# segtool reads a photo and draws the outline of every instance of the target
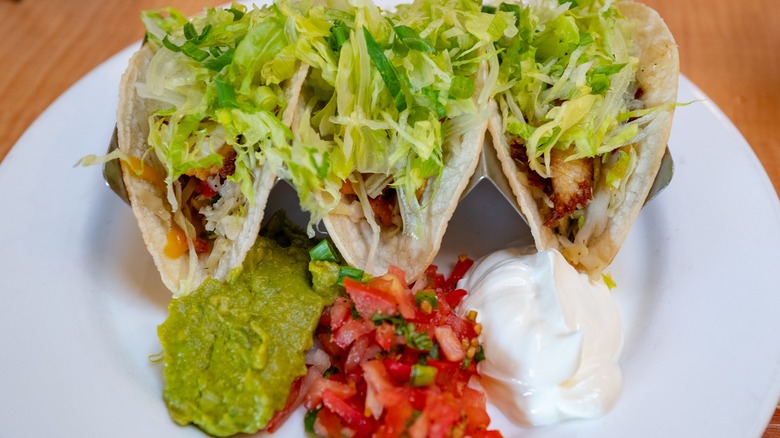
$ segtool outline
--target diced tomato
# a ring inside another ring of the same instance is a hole
[[[436,368],[437,368],[436,384],[444,392],[449,392],[454,394],[459,397],[462,393],[468,382],[471,377],[471,373],[465,371],[460,369],[460,365],[447,362],[429,359],[427,364]]]
[[[443,287],[446,281],[444,276],[436,271],[438,271],[438,267],[434,265],[430,265],[426,270],[426,277],[427,275],[429,285],[435,289],[439,289]]]
[[[486,398],[484,394],[468,386],[464,388],[460,404],[468,420],[467,427],[467,433],[471,434],[477,431],[486,429],[490,423],[490,419],[486,411]]]
[[[389,375],[398,383],[403,384],[409,382],[410,377],[412,369],[412,365],[408,364],[402,363],[398,361],[386,358],[383,362],[386,369]]]
[[[394,326],[386,322],[384,322],[376,327],[375,338],[378,345],[385,351],[389,351],[393,345],[395,338],[395,330]]]
[[[460,407],[454,396],[450,393],[439,393],[437,394],[429,394],[428,399],[426,403],[425,412],[430,421],[428,436],[435,438],[445,438],[461,418]]]
[[[410,402],[404,398],[401,392],[401,397],[397,397],[392,404],[388,404],[387,411],[383,424],[380,427],[375,436],[381,438],[395,438],[403,436],[407,427],[407,423],[413,418],[414,410]]]
[[[394,265],[390,265],[388,269],[388,274],[394,275],[396,277],[400,280],[402,284],[406,285],[407,283],[405,277],[406,274],[404,270]]]
[[[500,431],[496,430],[480,430],[472,433],[472,438],[503,438],[503,436]]]
[[[449,304],[443,291],[437,289],[436,293],[438,304],[438,308],[439,306],[438,312],[442,317],[454,312]]]
[[[444,319],[443,323],[453,330],[460,340],[466,339],[470,340],[477,336],[472,323],[464,320],[455,314],[450,312]]]
[[[428,436],[429,426],[430,421],[427,414],[424,410],[409,428],[408,431],[410,438],[425,438]]]
[[[363,376],[367,385],[366,403],[366,407],[375,418],[379,418],[385,405],[382,400],[385,393],[392,390],[395,385],[391,381],[390,376],[382,361],[376,360],[372,360],[363,364],[362,367],[364,373]]]
[[[435,328],[435,335],[442,352],[447,359],[452,362],[461,362],[466,356],[460,341],[453,330],[450,326],[440,326]]]
[[[356,436],[370,436],[372,430],[372,426],[370,420],[354,406],[347,402],[332,391],[326,389],[323,393],[322,398],[324,406],[340,417],[342,421],[356,432]]]
[[[397,276],[389,273],[380,277],[376,277],[369,282],[368,286],[375,289],[389,294],[394,298],[400,312],[405,318],[410,319],[414,318],[415,314],[414,298],[405,283]]]
[[[315,409],[322,401],[323,395],[326,390],[342,398],[348,398],[354,396],[357,392],[354,384],[349,384],[326,378],[319,376],[312,384],[303,401],[304,405],[307,409]]]
[[[333,335],[335,343],[340,347],[344,349],[348,348],[351,343],[362,336],[372,332],[376,328],[372,321],[363,319],[357,320],[350,319],[341,326]]]
[[[416,307],[415,312],[415,316],[414,321],[417,323],[431,323],[435,321],[439,318],[439,311],[434,311],[430,313],[426,313],[422,311],[419,307]]]
[[[318,333],[317,337],[322,345],[323,350],[332,357],[336,357],[341,355],[343,353],[343,349],[336,344],[334,338],[331,334],[325,333]]]
[[[476,364],[472,360],[464,370],[462,362],[466,356],[465,340],[471,349],[476,335],[474,323],[460,318],[452,309],[463,299],[464,291],[455,289],[456,282],[468,268],[466,259],[462,257],[453,273],[446,279],[433,265],[426,271],[427,279],[414,287],[436,291],[436,304],[422,313],[414,303],[414,297],[405,282],[405,273],[397,268],[390,268],[388,274],[373,279],[365,285],[347,277],[344,282],[349,298],[339,298],[321,319],[316,332],[324,351],[331,355],[331,364],[338,372],[325,379],[320,376],[313,382],[304,400],[307,409],[323,406],[315,421],[315,433],[325,436],[344,436],[392,438],[407,436],[412,438],[458,436],[486,437],[494,438],[501,433],[487,430],[490,420],[485,407],[485,395],[467,386],[471,377],[477,375]],[[438,344],[439,360],[432,359],[428,350],[417,350],[405,342],[412,326],[415,333],[425,333]],[[436,370],[435,378],[423,385],[412,387],[411,373],[415,364],[426,363]],[[393,318],[376,325],[369,319],[376,314],[395,316],[401,313],[403,320]],[[353,319],[353,305],[361,317]]]
[[[379,393],[392,389],[394,385],[386,368],[383,361],[379,360],[371,360],[363,364],[362,367],[364,373],[363,377],[365,378],[368,387],[372,388]]]
[[[431,340],[435,339],[435,330],[436,326],[431,323],[427,323],[421,322],[415,324],[415,332],[428,334]]]
[[[329,314],[329,320],[327,324],[334,330],[338,329],[342,325],[351,318],[351,302],[347,299],[343,297],[339,297],[338,296],[331,307],[329,312],[323,312]]]
[[[424,409],[427,398],[427,395],[430,390],[429,388],[409,388],[407,391],[407,397],[411,404],[414,409],[421,411]]]
[[[396,312],[396,301],[392,295],[369,286],[345,276],[343,283],[346,291],[354,303],[359,314],[364,318],[368,319],[377,314],[386,315],[394,315]]]
[[[207,181],[198,179],[199,184],[197,190],[198,194],[199,193],[206,198],[211,198],[215,196],[217,192]]]
[[[467,293],[464,289],[456,289],[451,292],[445,294],[445,298],[448,304],[452,309],[458,306]]]
[[[454,289],[459,281],[471,267],[473,265],[474,261],[464,255],[460,255],[450,275],[447,280],[447,289]]]
[[[342,427],[340,418],[335,414],[327,409],[323,409],[318,412],[314,425],[314,430],[317,435],[325,437],[340,438],[342,435]]]
[[[372,342],[373,338],[370,333],[359,338],[352,344],[344,364],[344,371],[347,373],[354,373],[358,371],[360,366],[381,351],[381,347]]]

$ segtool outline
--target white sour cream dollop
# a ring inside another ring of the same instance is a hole
[[[490,400],[512,421],[527,425],[545,425],[576,418],[591,418],[603,415],[615,404],[621,390],[622,376],[618,361],[623,342],[618,308],[608,289],[602,282],[592,284],[586,275],[578,273],[555,249],[536,253],[531,248],[515,248],[496,252],[478,261],[457,286],[469,292],[457,311],[463,316],[471,310],[477,311],[477,321],[483,325],[480,338],[486,357],[478,366],[482,383]]]

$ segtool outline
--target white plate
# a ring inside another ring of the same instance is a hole
[[[66,92],[27,130],[0,167],[0,436],[81,436],[148,437],[199,436],[196,427],[180,428],[170,420],[161,397],[161,369],[147,358],[160,351],[155,327],[164,320],[169,297],[145,249],[130,210],[104,185],[99,168],[73,168],[73,164],[86,153],[103,153],[113,128],[118,82],[130,53],[129,48],[106,62]],[[644,209],[611,270],[619,285],[616,291],[624,320],[625,346],[621,361],[626,385],[614,411],[602,418],[531,430],[515,429],[493,410],[494,425],[505,428],[505,435],[546,436],[760,436],[780,395],[780,202],[761,165],[737,130],[697,88],[682,78],[679,101],[698,101],[678,110],[669,144],[677,167],[671,187]],[[445,238],[446,254],[467,252],[475,258],[516,238],[530,239],[520,221],[489,185],[482,185],[461,204]],[[279,436],[302,435],[300,417],[293,417]],[[288,202],[295,195],[285,189],[274,191],[275,200]]]

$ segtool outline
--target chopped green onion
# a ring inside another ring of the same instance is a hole
[[[233,14],[233,21],[237,21],[241,19],[244,15],[244,12],[240,10],[233,8],[228,8],[227,11]]]
[[[405,339],[406,345],[420,351],[429,351],[436,347],[429,335],[425,332],[415,332],[416,324],[407,322],[402,316],[391,316],[376,314],[371,317],[371,319],[377,327],[383,322],[387,322],[391,324],[395,327],[395,331],[397,335],[403,335]]]
[[[357,310],[355,306],[353,305],[350,310],[352,319],[354,320],[358,320],[361,319],[361,315],[360,314]]]
[[[477,364],[485,359],[485,355],[484,350],[481,344],[480,344],[476,353],[473,359]]]
[[[367,28],[363,27],[364,34],[368,53],[372,60],[389,91],[393,97],[395,105],[398,111],[403,111],[407,106],[406,101],[401,89],[401,83],[395,70]]]
[[[431,359],[435,360],[439,360],[440,356],[440,349],[439,344],[434,344],[433,346],[428,353],[428,357]]]
[[[200,35],[193,39],[193,43],[199,44],[203,43],[209,34],[212,28],[212,24],[207,24],[203,29]]]
[[[448,116],[446,109],[438,99],[438,91],[427,87],[422,90],[422,95],[430,101],[432,109],[436,111],[437,118],[442,119]],[[424,106],[420,106],[418,107],[413,107],[412,112],[412,116],[410,117],[410,121],[423,120],[428,120],[428,113],[429,109]]]
[[[328,41],[331,48],[336,53],[340,52],[341,48],[345,42],[349,39],[350,31],[349,27],[344,23],[340,20],[335,20],[331,29],[331,34]]]
[[[167,35],[162,39],[163,46],[173,52],[179,52],[181,51],[181,47],[176,45],[168,39],[168,35]]]
[[[503,2],[499,5],[498,11],[512,12],[519,13],[520,11],[520,6],[516,4]]]
[[[518,20],[519,20],[520,14],[521,13],[520,6],[516,4],[505,3],[501,3],[499,6],[498,10],[501,11],[507,12],[511,12],[515,14]]]
[[[427,365],[413,364],[410,379],[410,383],[412,387],[418,387],[431,385],[435,382],[438,370],[435,367]]]
[[[415,323],[409,323],[404,327],[399,327],[403,334],[404,334],[407,346],[422,351],[428,351],[432,348],[434,344],[429,335],[425,332],[415,332]]]
[[[234,54],[234,49],[231,48],[222,54],[218,55],[213,58],[208,60],[203,63],[204,66],[209,69],[217,72],[221,71],[224,67],[232,63]],[[212,52],[212,56],[214,56],[214,52],[210,50]]]
[[[181,51],[188,56],[193,59],[197,61],[204,61],[209,55],[209,53],[197,47],[197,45],[191,41],[186,41],[181,47]]]
[[[405,45],[411,49],[416,51],[429,53],[435,51],[435,48],[429,40],[423,38],[413,29],[407,26],[401,25],[394,27],[395,32],[403,43]]]
[[[234,89],[232,85],[219,78],[215,78],[214,82],[217,88],[217,96],[219,105],[224,108],[238,108],[239,106],[236,98]]]
[[[457,99],[466,99],[471,98],[474,92],[475,84],[473,79],[467,77],[461,76],[454,76],[449,90],[449,94],[453,97]]]
[[[379,314],[375,314],[370,318],[374,323],[377,326],[381,325],[383,322],[387,322],[397,328],[399,327],[406,326],[407,322],[402,316],[391,316]],[[402,332],[397,334],[403,334]]]
[[[184,26],[183,29],[185,37],[188,40],[192,40],[196,38],[197,38],[198,34],[194,27],[194,26],[191,22],[187,22]]]
[[[328,239],[323,239],[310,250],[309,253],[312,261],[327,261],[337,263],[339,263],[339,259],[334,248]]]
[[[415,295],[415,302],[418,308],[422,302],[427,301],[431,305],[433,309],[438,309],[438,301],[434,290],[419,290]]]
[[[315,433],[314,429],[314,425],[316,421],[317,416],[319,412],[322,408],[320,408],[309,411],[305,414],[304,421],[305,432],[312,434]]]
[[[339,272],[337,284],[343,285],[343,278],[348,277],[357,281],[362,281],[363,273],[365,272],[359,269],[347,266],[343,266],[339,268]]]
[[[392,46],[392,50],[395,55],[399,58],[403,58],[407,56],[410,50],[408,46],[403,43],[399,38],[393,38]]]

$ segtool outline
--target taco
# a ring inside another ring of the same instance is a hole
[[[582,0],[572,3],[532,2],[528,5],[502,4],[498,10],[513,10],[519,18],[519,38],[499,42],[499,78],[495,98],[500,110],[490,121],[489,130],[500,161],[529,225],[538,249],[558,248],[575,267],[596,277],[612,262],[645,200],[660,166],[671,127],[676,98],[679,67],[677,48],[670,31],[656,12],[639,3]]]
[[[494,16],[480,11],[477,2],[421,1],[399,6],[396,13],[386,13],[369,1],[356,2],[342,9],[339,2],[326,2],[308,10],[300,19],[308,23],[297,28],[324,29],[321,33],[299,34],[300,47],[311,48],[300,55],[311,68],[303,86],[292,128],[293,143],[280,160],[291,164],[281,174],[296,187],[302,207],[311,213],[310,233],[321,218],[330,237],[348,264],[378,276],[394,265],[406,272],[406,281],[414,281],[433,260],[460,197],[479,160],[489,115],[488,70],[486,64],[492,42],[503,36],[511,36],[515,17],[507,15],[501,23],[491,27]]]
[[[267,198],[276,179],[276,172],[266,158],[267,150],[290,140],[289,126],[305,71],[295,59],[287,55],[292,45],[284,31],[286,19],[273,8],[250,9],[236,4],[228,9],[209,9],[205,15],[189,19],[173,9],[145,12],[143,18],[147,31],[146,43],[132,58],[121,82],[117,124],[124,178],[132,208],[145,242],[166,286],[177,295],[188,293],[209,277],[224,279],[233,268],[239,267],[258,234]]]

